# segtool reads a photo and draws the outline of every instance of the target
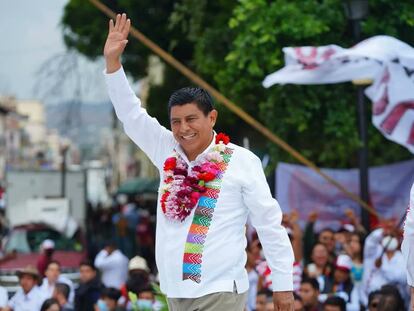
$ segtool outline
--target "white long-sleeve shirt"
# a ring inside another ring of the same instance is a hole
[[[409,207],[407,211],[407,214],[404,227],[404,238],[402,244],[401,249],[406,261],[405,266],[407,270],[407,284],[414,288],[414,183],[410,193],[410,200]]]
[[[202,262],[191,267],[185,265],[183,260],[189,229],[192,224],[195,208],[183,222],[175,222],[167,219],[162,212],[159,200],[157,210],[156,245],[156,260],[159,273],[161,289],[169,298],[194,298],[217,292],[232,292],[235,284],[238,293],[246,292],[248,288],[248,277],[245,269],[246,257],[245,249],[246,245],[245,226],[248,214],[259,235],[266,258],[272,271],[273,291],[291,291],[293,286],[292,274],[293,260],[293,251],[285,229],[281,225],[281,210],[276,200],[272,198],[260,161],[252,152],[231,143],[226,146],[234,150],[221,183],[221,187],[214,211],[202,248]],[[174,138],[172,132],[161,126],[156,119],[149,116],[130,87],[122,68],[116,72],[105,75],[110,97],[118,117],[122,122],[126,133],[147,155],[163,175],[163,164],[175,149],[191,168],[194,162],[190,162]],[[192,268],[202,277],[199,283],[184,277],[185,272]]]
[[[126,282],[128,275],[128,265],[129,259],[119,250],[115,250],[110,254],[103,248],[97,255],[94,262],[96,268],[100,269],[102,283],[107,287],[112,287],[120,289],[122,285]]]
[[[70,291],[69,293],[68,302],[72,304],[74,303],[75,290],[73,282],[65,276],[59,275],[59,276],[56,283],[63,283],[69,286]],[[52,284],[48,282],[50,281],[45,277],[42,282],[42,283],[39,287],[39,288],[43,295],[47,298],[51,298],[56,284]]]
[[[383,254],[381,258],[382,262],[378,269],[375,265],[375,260],[381,256],[383,249],[381,242],[383,238],[383,229],[376,229],[368,235],[365,241],[364,252],[364,269],[360,297],[365,306],[367,303],[369,293],[382,287],[382,285],[389,284],[393,284],[398,287],[403,297],[405,297],[406,287],[405,282],[406,278],[406,274],[403,255],[400,250],[396,250],[392,258],[389,259],[387,255]]]
[[[26,295],[21,287],[20,287],[10,300],[9,299],[8,306],[14,311],[39,311],[42,305],[46,298],[40,290],[38,286],[34,286]]]

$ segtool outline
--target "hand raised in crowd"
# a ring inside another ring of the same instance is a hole
[[[318,213],[317,211],[313,211],[309,213],[308,216],[308,222],[312,222],[310,223],[316,222],[316,221],[318,217]]]
[[[294,300],[293,293],[290,291],[283,291],[281,292],[274,292],[273,294],[274,310],[277,311],[294,311]]]
[[[382,264],[382,257],[380,257],[376,259],[375,262],[375,266],[376,268],[380,268]]]
[[[353,210],[354,209],[347,208],[344,212],[345,216],[349,218],[353,223],[358,222],[358,220]]]
[[[395,219],[385,219],[381,224],[382,229],[383,227],[383,236],[392,235],[393,235],[396,233],[392,231],[394,231],[396,226],[396,222]]]
[[[289,222],[292,224],[294,224],[298,222],[299,218],[299,214],[297,210],[292,210],[292,212],[290,214]]]
[[[130,22],[125,13],[121,15],[119,13],[116,17],[115,25],[112,19],[109,22],[109,31],[104,48],[104,55],[106,63],[107,73],[111,73],[117,71],[121,67],[120,58],[125,48],[128,41],[127,39],[129,32],[131,22]]]

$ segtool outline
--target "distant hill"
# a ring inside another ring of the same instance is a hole
[[[112,115],[112,106],[110,102],[94,103],[75,103],[68,102],[55,105],[45,106],[47,122],[47,128],[52,129],[57,129],[60,135],[67,136],[82,148],[91,148],[95,149],[100,147],[99,138],[100,140],[103,129],[109,131],[112,127],[113,118]]]

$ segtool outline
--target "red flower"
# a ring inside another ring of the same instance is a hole
[[[169,177],[165,179],[164,182],[166,184],[168,184],[172,182],[173,180],[174,182],[174,178],[173,177]]]
[[[211,172],[203,172],[198,175],[199,179],[203,180],[204,182],[208,182],[214,180],[216,177],[216,175]]]
[[[171,158],[167,158],[164,163],[164,171],[172,170],[176,168],[177,160],[175,157],[169,157]]]
[[[165,214],[166,212],[166,206],[165,204],[168,197],[170,193],[170,191],[169,193],[168,191],[164,193],[161,198],[161,204],[162,210]]]
[[[218,144],[221,142],[225,144],[226,146],[230,141],[230,140],[229,136],[228,136],[223,133],[218,133],[216,136],[215,143]]]

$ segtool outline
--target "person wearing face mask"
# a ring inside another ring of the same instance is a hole
[[[406,274],[403,255],[399,249],[398,251],[399,243],[397,238],[391,234],[391,228],[395,226],[387,226],[374,230],[366,239],[364,249],[364,268],[360,297],[361,297],[361,301],[366,307],[368,300],[368,296],[371,292],[379,289],[382,285],[389,284],[395,285],[399,290],[403,298],[408,298],[406,290]]]
[[[138,296],[137,305],[139,310],[157,310],[159,309],[155,301],[155,297],[152,288],[149,286],[143,288],[138,292]]]
[[[106,288],[102,290],[102,291],[100,299],[97,302],[95,306],[95,311],[123,311],[127,310],[125,308],[118,305],[118,301],[121,296],[121,292],[117,289],[113,288]]]
[[[407,210],[407,214],[404,227],[404,237],[401,249],[406,261],[405,266],[407,270],[407,282],[410,287],[411,295],[411,299],[410,310],[414,311],[414,183],[410,193],[410,200],[409,209]]]

